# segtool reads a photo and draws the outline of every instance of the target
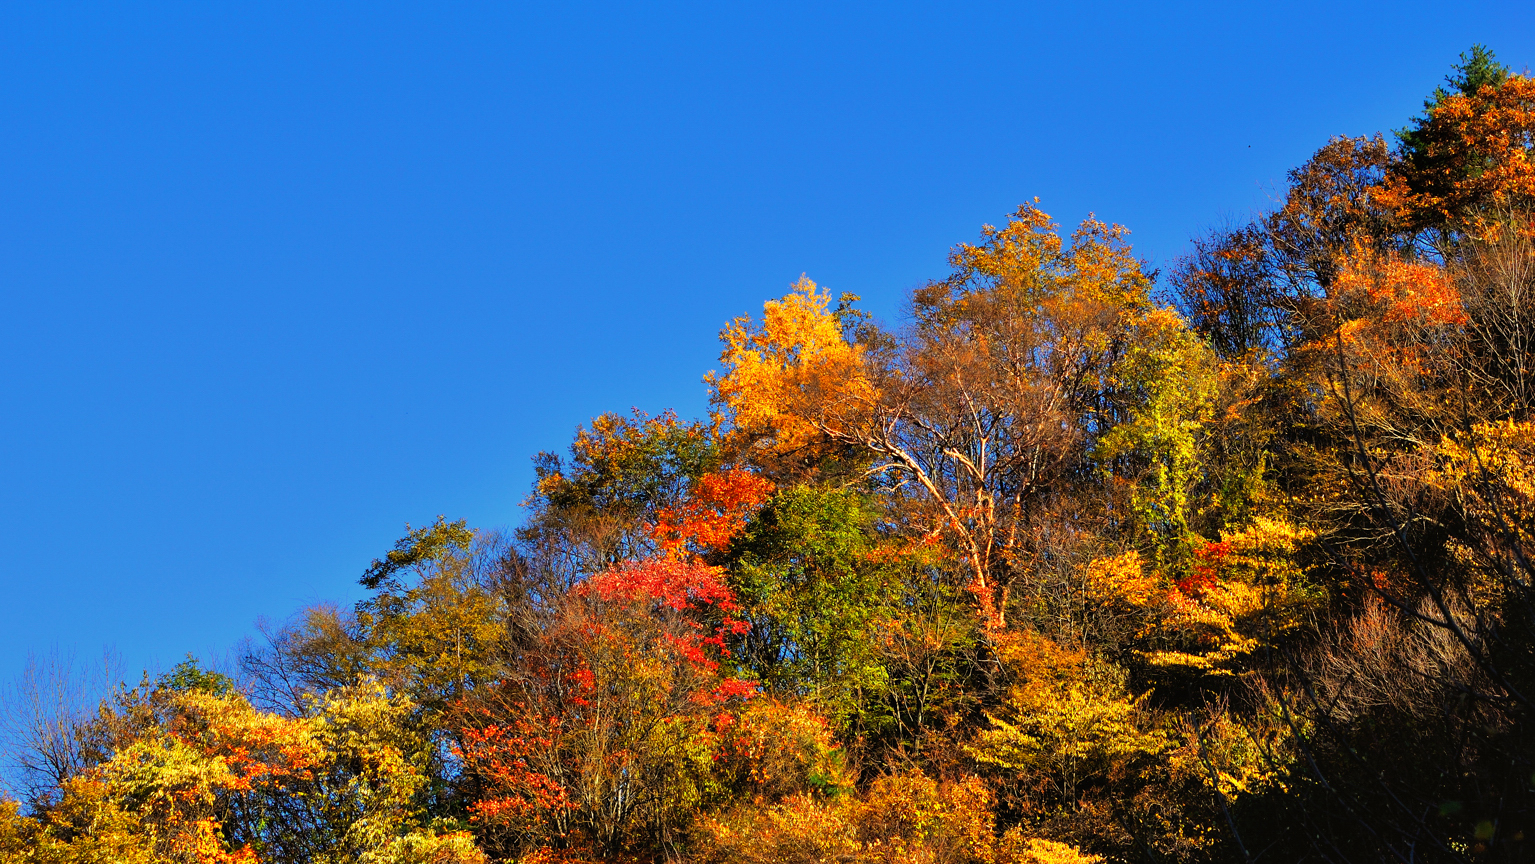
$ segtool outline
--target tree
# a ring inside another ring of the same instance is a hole
[[[0,691],[0,748],[10,763],[0,767],[1,788],[6,788],[28,801],[44,804],[58,796],[67,781],[81,774],[89,767],[93,742],[85,736],[83,724],[90,719],[100,701],[108,696],[119,675],[112,655],[104,655],[99,666],[83,666],[72,656],[55,650],[46,656],[28,655],[19,680]]]
[[[420,804],[426,744],[403,723],[415,706],[373,684],[326,694],[308,718],[285,717],[256,710],[225,678],[188,660],[155,683],[120,695],[117,712],[105,711],[95,724],[110,733],[111,753],[62,784],[59,797],[28,820],[0,813],[0,850],[17,841],[38,861],[169,861],[214,863],[268,861],[482,864],[485,860],[466,833],[437,831],[423,823]]]
[[[1380,196],[1413,229],[1438,231],[1452,237],[1464,234],[1483,235],[1504,220],[1514,217],[1519,230],[1527,234],[1535,229],[1528,216],[1535,202],[1535,168],[1529,159],[1535,144],[1535,80],[1521,75],[1511,75],[1485,49],[1476,45],[1447,81],[1454,90],[1438,89],[1425,104],[1426,114],[1400,135],[1403,156],[1394,163]]]
[[[588,428],[578,428],[567,459],[546,451],[535,458],[536,484],[526,503],[533,515],[519,532],[520,542],[562,569],[571,583],[621,561],[638,560],[658,551],[649,527],[656,522],[659,511],[678,504],[692,481],[720,467],[720,454],[713,430],[703,423],[683,423],[671,412],[653,418],[636,410],[631,418],[609,413],[595,418]]]
[[[722,673],[720,660],[726,637],[745,626],[734,619],[735,597],[713,567],[654,557],[610,569],[581,584],[568,597],[561,616],[524,653],[502,684],[465,702],[459,715],[464,731],[460,757],[481,790],[469,810],[498,847],[514,853],[540,843],[613,852],[663,841],[686,823],[690,807],[699,803],[709,755],[700,742],[716,712],[753,692],[751,685]]]
[[[798,486],[778,491],[732,546],[727,571],[742,605],[741,615],[752,627],[736,641],[739,661],[773,694],[805,698],[841,728],[864,728],[876,722],[870,714],[890,676],[881,660],[877,634],[890,625],[900,591],[899,552],[882,545],[873,530],[877,512],[865,495],[853,490]]]

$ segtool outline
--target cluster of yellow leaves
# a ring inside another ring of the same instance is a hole
[[[1185,591],[1171,584],[1168,576],[1147,568],[1136,551],[1094,559],[1081,570],[1085,598],[1101,610],[1120,610],[1138,616],[1141,638],[1175,638],[1184,648],[1141,652],[1141,658],[1153,666],[1183,668],[1203,674],[1233,675],[1235,664],[1268,640],[1296,627],[1322,597],[1296,560],[1301,547],[1315,539],[1315,532],[1276,518],[1256,516],[1242,530],[1222,532],[1219,544],[1207,544],[1207,548],[1220,547],[1220,556],[1201,566],[1208,568],[1208,580]]]
[[[1133,339],[1123,359],[1113,367],[1114,387],[1138,394],[1129,419],[1109,431],[1099,443],[1093,456],[1105,464],[1126,456],[1134,456],[1145,463],[1131,499],[1148,542],[1162,563],[1180,560],[1187,539],[1191,489],[1198,477],[1199,435],[1213,413],[1220,371],[1214,355],[1173,309],[1153,306],[1132,317]]]
[[[402,864],[418,861],[436,864],[479,864],[485,860],[466,832],[439,834],[422,823],[415,799],[427,782],[425,752],[408,727],[409,717],[416,707],[407,697],[386,692],[377,682],[368,682],[356,688],[329,692],[316,704],[316,716],[308,721],[317,744],[331,766],[340,763],[350,767],[324,795],[335,807],[327,822],[344,825],[343,846],[333,861],[355,860],[367,864]]]
[[[1083,568],[1083,583],[1086,596],[1089,601],[1099,605],[1120,605],[1134,609],[1144,609],[1162,604],[1168,592],[1162,580],[1155,573],[1148,573],[1138,553],[1132,550],[1116,555],[1096,558]]]
[[[721,357],[724,375],[710,374],[705,381],[712,387],[714,403],[723,408],[738,430],[768,436],[772,447],[780,452],[802,448],[816,441],[828,426],[847,433],[874,402],[877,393],[864,368],[863,348],[846,342],[834,314],[829,309],[830,295],[803,276],[782,299],[766,302],[761,323],[743,316],[721,331],[725,347]]]
[[[1057,224],[1034,201],[1016,208],[1004,226],[983,225],[980,244],[958,244],[948,259],[957,279],[933,284],[918,293],[915,311],[922,322],[932,326],[945,320],[973,317],[979,308],[998,302],[1053,318],[1062,310],[1040,307],[1083,305],[1135,313],[1151,308],[1148,280],[1125,239],[1129,232],[1122,226],[1107,224],[1090,215],[1073,233],[1069,249],[1062,241]],[[1099,350],[1110,335],[1102,332],[1089,340],[1089,350]]]
[[[256,864],[259,850],[247,846],[232,849],[218,818],[237,800],[256,807],[265,795],[306,800],[310,816],[335,829],[337,847],[312,859],[318,864],[482,864],[486,860],[466,833],[439,834],[420,824],[413,800],[426,781],[417,748],[404,741],[403,720],[415,707],[401,697],[387,695],[377,683],[327,694],[311,718],[287,718],[259,711],[237,693],[186,692],[175,694],[170,720],[145,732],[92,772],[66,783],[61,801],[40,820],[19,818],[13,803],[0,808],[0,859],[10,864],[84,864],[88,862],[182,862],[186,864]]]
[[[1270,640],[1298,625],[1304,614],[1321,598],[1295,560],[1302,545],[1315,539],[1315,532],[1279,519],[1257,516],[1241,531],[1222,532],[1220,542],[1227,551],[1217,567],[1214,582],[1195,598],[1181,597],[1168,627],[1185,629],[1198,641],[1216,650],[1204,655],[1207,663],[1214,665],[1256,649],[1260,638]]]
[[[1287,591],[1303,585],[1306,579],[1305,571],[1296,563],[1296,556],[1304,545],[1316,540],[1315,530],[1273,517],[1257,516],[1241,531],[1222,532],[1221,539],[1231,550],[1222,563],[1223,578],[1239,580],[1251,585],[1272,587]]]
[[[386,847],[373,854],[372,859],[363,859],[385,864],[488,864],[489,860],[475,844],[473,837],[468,832],[453,832],[440,834],[428,829],[393,839]]]
[[[1223,705],[1211,705],[1202,717],[1196,714],[1186,716],[1179,721],[1182,744],[1169,754],[1169,765],[1175,776],[1191,778],[1230,801],[1276,790],[1285,792],[1287,773],[1296,755],[1294,731],[1278,701],[1264,694],[1267,698],[1255,716],[1238,719]]]
[[[1074,804],[1084,786],[1106,782],[1126,770],[1131,763],[1156,756],[1168,748],[1167,736],[1156,728],[1144,706],[1145,696],[1132,697],[1126,689],[1123,671],[1078,651],[1066,650],[1035,634],[1018,634],[1020,645],[1007,652],[1013,664],[1026,657],[1032,661],[1016,667],[1023,680],[1011,688],[1001,710],[987,715],[991,727],[979,732],[967,750],[978,762],[997,767],[1059,802]]]
[[[155,838],[138,815],[113,796],[106,785],[95,779],[77,778],[66,783],[61,804],[39,819],[20,816],[16,802],[0,801],[0,861],[12,864],[155,864],[164,859],[156,855]]]
[[[1207,674],[1228,675],[1236,673],[1236,664],[1265,643],[1297,627],[1323,597],[1296,562],[1297,551],[1316,536],[1313,530],[1259,515],[1241,531],[1226,531],[1219,539],[1228,551],[1222,558],[1214,582],[1194,597],[1178,594],[1163,628],[1177,632],[1198,651],[1150,651],[1144,658],[1154,666],[1180,666]]]
[[[1097,864],[1103,860],[1067,844],[1023,835],[1017,828],[997,833],[991,810],[991,793],[977,777],[955,782],[941,782],[914,772],[885,776],[874,781],[863,795],[846,795],[830,799],[800,794],[768,807],[745,807],[719,818],[701,820],[699,828],[707,859],[721,864]]]
[[[1452,540],[1449,550],[1472,575],[1486,565],[1485,554],[1514,556],[1535,541],[1535,422],[1500,421],[1476,424],[1467,432],[1446,437],[1437,447],[1437,465],[1428,480],[1456,500],[1481,555],[1474,553],[1466,541]],[[1467,586],[1490,599],[1501,592],[1495,579],[1472,577]]]
[[[1458,496],[1469,514],[1486,524],[1515,532],[1523,544],[1535,539],[1535,423],[1509,421],[1475,424],[1469,433],[1446,438],[1439,445],[1440,466],[1435,478],[1438,483]]]

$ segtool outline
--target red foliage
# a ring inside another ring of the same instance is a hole
[[[520,711],[511,714],[507,722],[476,728],[464,728],[459,756],[487,782],[488,787],[502,793],[477,800],[470,804],[471,817],[476,821],[517,824],[538,820],[553,811],[573,809],[576,805],[571,802],[564,786],[530,766],[530,760],[553,749],[560,736],[561,721],[557,718],[542,716],[519,705]]]
[[[1186,596],[1193,596],[1206,590],[1217,582],[1219,568],[1231,550],[1229,542],[1209,542],[1195,551],[1196,561],[1189,576],[1176,583],[1178,590]]]
[[[589,592],[605,603],[651,604],[677,611],[697,610],[709,604],[727,613],[739,608],[733,591],[719,577],[719,570],[702,564],[661,558],[652,558],[640,562],[621,564],[593,577],[581,586],[580,591]]]
[[[558,621],[522,653],[523,672],[504,688],[482,692],[458,707],[462,712],[460,757],[483,791],[469,809],[477,822],[525,837],[561,838],[560,843],[604,837],[615,819],[627,818],[610,800],[635,777],[650,776],[648,766],[675,759],[676,742],[653,731],[661,728],[689,730],[701,735],[712,713],[756,695],[754,684],[719,674],[726,636],[747,631],[749,625],[731,616],[739,610],[737,598],[716,567],[659,557],[612,567],[575,586]]]
[[[758,695],[758,684],[737,678],[726,678],[715,688],[697,695],[694,701],[711,706],[738,699],[744,701]]]
[[[621,603],[634,608],[648,608],[657,612],[695,612],[710,606],[723,615],[710,636],[703,636],[704,625],[695,619],[686,622],[691,632],[667,635],[668,639],[679,654],[697,667],[712,671],[719,665],[705,654],[706,645],[725,653],[726,636],[743,634],[750,629],[749,623],[731,617],[740,607],[733,590],[722,580],[719,569],[695,562],[686,562],[665,558],[654,558],[635,563],[620,565],[593,577],[577,589],[590,594],[605,603]]]

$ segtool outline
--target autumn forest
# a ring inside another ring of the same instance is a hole
[[[1094,219],[1063,228],[1035,200],[951,250],[948,271],[910,293],[902,320],[887,326],[808,278],[724,327],[707,418],[615,412],[588,421],[563,451],[538,454],[523,525],[501,533],[445,518],[413,528],[360,575],[368,597],[353,608],[319,604],[264,630],[230,669],[190,658],[167,674],[118,685],[92,711],[51,714],[39,679],[0,807],[0,862],[342,862],[1066,864],[1070,862],[1403,862],[1535,860],[1535,81],[1474,48],[1399,132],[1332,139],[1292,171],[1269,211],[1204,235],[1157,273],[1135,255],[1127,229]]]

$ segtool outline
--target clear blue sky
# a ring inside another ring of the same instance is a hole
[[[1483,41],[1516,70],[1535,63],[1535,3],[1474,4],[890,4],[527,5],[131,4],[6,3],[0,10],[0,455],[0,676],[12,676],[28,650],[118,648],[131,672],[229,648],[263,615],[279,619],[316,600],[356,601],[359,572],[403,531],[440,513],[486,527],[515,525],[536,450],[563,448],[577,424],[606,409],[702,413],[720,325],[778,295],[803,272],[892,320],[909,288],[944,272],[945,251],[1032,196],[1068,227],[1089,213],[1130,226],[1139,253],[1166,265],[1195,233],[1265,206],[1289,169],[1333,136],[1399,128],[1470,44]]]

